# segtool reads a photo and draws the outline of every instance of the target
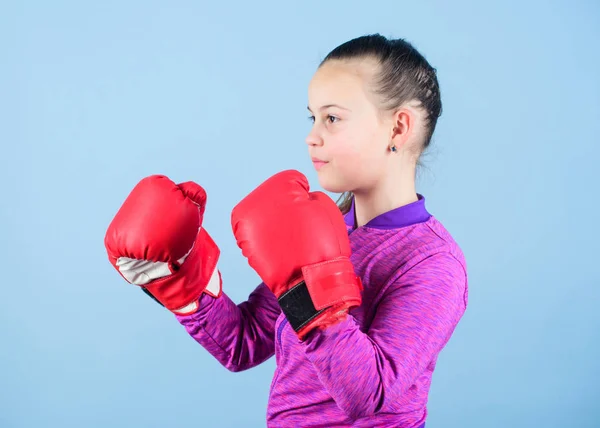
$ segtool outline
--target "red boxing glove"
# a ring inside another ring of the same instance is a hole
[[[206,200],[206,194],[203,188],[194,182],[188,182],[177,185],[165,176],[155,175],[143,179],[133,189],[113,219],[105,235],[105,246],[111,263],[127,281],[138,286],[165,307],[176,314],[184,315],[196,312],[199,306],[198,300],[203,292],[215,297],[221,296],[221,277],[216,265],[221,252],[212,239],[202,227],[202,223]]]
[[[306,178],[299,172],[291,170],[279,173],[267,180],[240,202],[232,211],[232,227],[238,245],[251,266],[275,295],[291,326],[302,340],[314,327],[329,325],[347,314],[349,308],[360,305],[362,285],[349,259],[351,253],[348,236],[343,217],[335,202],[322,192],[309,192],[309,185]]]

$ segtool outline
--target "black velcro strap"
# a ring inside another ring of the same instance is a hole
[[[156,302],[160,305],[164,307],[165,306],[144,287],[140,287],[142,291],[150,297]]]
[[[314,306],[305,282],[303,281],[298,284],[279,297],[278,301],[286,317],[294,331],[297,332],[314,318],[325,310],[325,309],[319,311],[318,312]]]

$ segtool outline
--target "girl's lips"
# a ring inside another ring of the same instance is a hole
[[[323,161],[315,159],[312,160],[312,161],[315,168],[317,170],[321,169],[322,167],[328,163],[328,162]]]

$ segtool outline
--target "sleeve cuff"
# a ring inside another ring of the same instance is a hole
[[[349,313],[346,318],[324,329],[316,328],[309,332],[303,341],[299,339],[298,340],[302,345],[308,348],[313,349],[327,342],[336,341],[344,338],[354,333],[359,329],[359,325],[356,319]]]

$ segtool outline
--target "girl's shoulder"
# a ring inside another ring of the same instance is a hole
[[[460,246],[453,236],[448,230],[435,216],[431,215],[427,221],[414,225],[415,230],[410,234],[407,235],[407,239],[405,243],[410,249],[411,257],[416,262],[440,253],[445,253],[449,255],[453,258],[466,269],[466,262],[464,254]]]

